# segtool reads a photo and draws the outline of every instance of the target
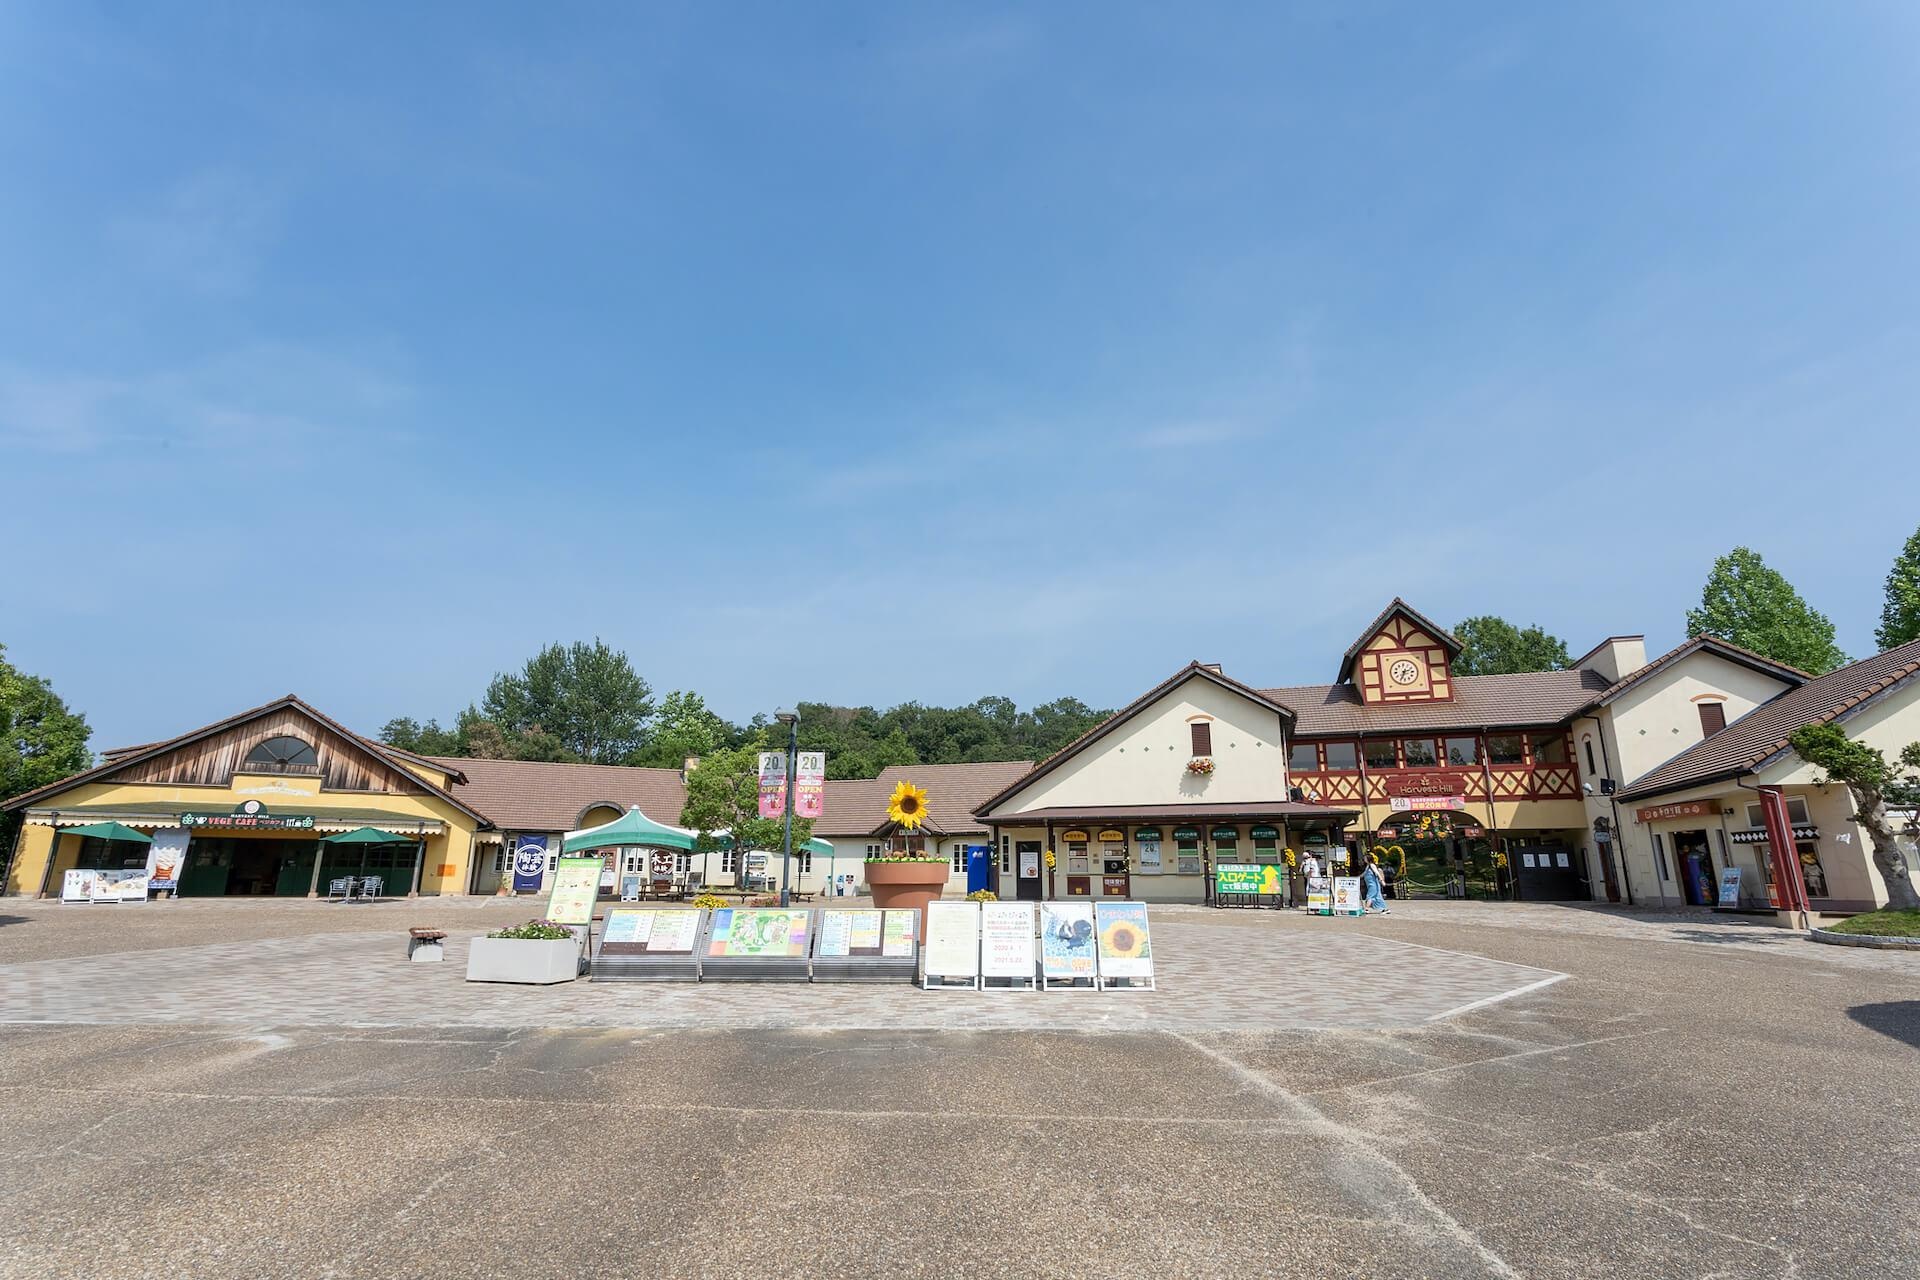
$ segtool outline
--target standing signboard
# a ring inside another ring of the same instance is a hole
[[[1154,989],[1155,981],[1146,904],[1139,902],[1102,902],[1094,904],[1099,963],[1099,985],[1102,990],[1125,989]]]
[[[94,879],[97,873],[91,870],[68,869],[63,875],[61,897],[63,903],[77,902],[87,903],[92,901]]]
[[[812,913],[805,909],[767,908],[719,908],[711,913],[701,964],[701,981],[808,981]]]
[[[1363,914],[1363,902],[1361,894],[1361,882],[1359,877],[1345,876],[1333,877],[1332,904],[1331,914],[1357,916]]]
[[[996,979],[1006,979],[1010,985],[1033,989],[1036,983],[1035,943],[1035,916],[1032,902],[1003,901],[981,903],[980,948],[982,985]]]
[[[701,909],[673,908],[618,908],[610,910],[593,958],[590,978],[594,981],[696,981],[699,976],[698,944],[705,913]]]
[[[1260,898],[1281,895],[1284,891],[1280,866],[1273,864],[1222,863],[1215,866],[1214,871],[1216,901],[1221,905],[1257,905]]]
[[[149,846],[146,867],[149,888],[156,892],[177,890],[179,872],[185,861],[186,852],[190,839],[190,832],[184,828],[167,828],[156,831]]]
[[[758,812],[763,819],[779,819],[785,814],[786,798],[786,757],[784,752],[762,752],[758,756]]]
[[[1050,901],[1041,904],[1040,938],[1042,961],[1042,990],[1061,985],[1072,987],[1083,983],[1090,988],[1096,984],[1097,970],[1093,904],[1086,902]]]
[[[797,818],[819,819],[824,813],[825,752],[820,751],[801,751],[796,754],[794,813]]]
[[[513,855],[512,888],[514,892],[538,892],[544,879],[548,861],[548,837],[544,835],[520,835],[517,839]]]
[[[917,968],[919,923],[917,910],[850,909],[820,909],[815,926],[812,977],[815,982],[915,981]]]
[[[597,856],[581,857],[563,857],[558,860],[553,878],[546,918],[553,923],[574,926],[590,926],[604,862]]]
[[[1725,908],[1739,907],[1741,867],[1730,867],[1723,870],[1719,881],[1718,906]]]
[[[954,986],[977,990],[980,986],[980,903],[971,901],[936,901],[929,903],[927,910],[927,938],[924,951],[923,989]]]

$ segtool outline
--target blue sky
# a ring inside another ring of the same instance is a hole
[[[1447,623],[1480,611],[1546,625],[1579,649],[1614,631],[1674,644],[1713,555],[1749,542],[1837,620],[1844,648],[1868,653],[1887,564],[1920,518],[1911,464],[1920,379],[1920,83],[1914,6],[1114,5],[307,6],[0,4],[0,532],[9,550],[0,642],[93,719],[101,746],[172,733],[290,690],[369,731],[393,714],[446,717],[547,640],[606,637],[659,688],[694,687],[736,719],[795,698],[877,703],[1074,695],[1115,706],[1193,657],[1260,684],[1327,680],[1354,633],[1395,593]]]

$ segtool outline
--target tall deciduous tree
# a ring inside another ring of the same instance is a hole
[[[698,832],[703,851],[718,847],[714,833],[730,832],[737,850],[781,850],[785,819],[765,819],[758,815],[758,755],[763,740],[756,739],[741,747],[719,749],[704,757],[687,776],[685,799],[679,825]],[[793,841],[796,850],[812,837],[812,819],[794,818]]]
[[[641,746],[654,705],[650,685],[636,673],[626,655],[597,639],[592,643],[552,644],[529,660],[521,672],[498,674],[489,686],[481,706],[482,714],[503,731],[516,758],[576,760],[603,764],[620,762]]]
[[[1537,626],[1518,627],[1497,616],[1481,615],[1465,619],[1453,629],[1463,648],[1453,665],[1454,673],[1461,675],[1484,675],[1565,670],[1572,661],[1565,642]]]
[[[21,672],[6,660],[4,646],[0,646],[0,800],[47,785],[90,767],[93,758],[87,745],[92,733],[84,717],[70,710],[46,679]],[[10,855],[18,819],[13,815],[0,813],[0,859]]]
[[[690,758],[705,758],[717,750],[735,743],[742,736],[735,727],[708,707],[701,695],[695,692],[675,690],[666,695],[650,728],[645,745],[633,754],[626,763],[647,767],[679,768]]]
[[[1768,566],[1757,552],[1743,546],[1715,560],[1703,589],[1700,608],[1686,612],[1688,635],[1713,634],[1781,662],[1819,675],[1848,661],[1835,642],[1835,627],[1827,617],[1812,608],[1780,573]]]
[[[1908,538],[1888,575],[1885,586],[1885,597],[1880,624],[1876,631],[1876,641],[1882,651],[1920,639],[1920,528]]]
[[[1873,846],[1873,856],[1889,895],[1890,908],[1920,908],[1920,897],[1916,892],[1906,860],[1898,846],[1888,807],[1890,800],[1910,796],[1920,785],[1920,742],[1907,744],[1896,761],[1889,761],[1881,750],[1849,738],[1839,724],[1825,723],[1802,727],[1788,739],[1800,757],[1824,772],[1830,780],[1846,785],[1857,810],[1855,819],[1868,830]]]

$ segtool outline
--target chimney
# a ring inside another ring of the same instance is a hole
[[[684,758],[681,774],[681,778],[684,784],[688,777],[700,764],[701,756],[689,756]]]
[[[1574,663],[1576,669],[1595,671],[1611,684],[1647,665],[1644,636],[1632,635],[1609,637]]]

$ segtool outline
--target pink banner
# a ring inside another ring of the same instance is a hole
[[[808,751],[797,753],[795,792],[795,816],[816,820],[822,816],[824,809],[825,752]]]
[[[784,752],[760,752],[759,758],[758,806],[760,816],[769,820],[784,816],[786,804],[786,760]]]

